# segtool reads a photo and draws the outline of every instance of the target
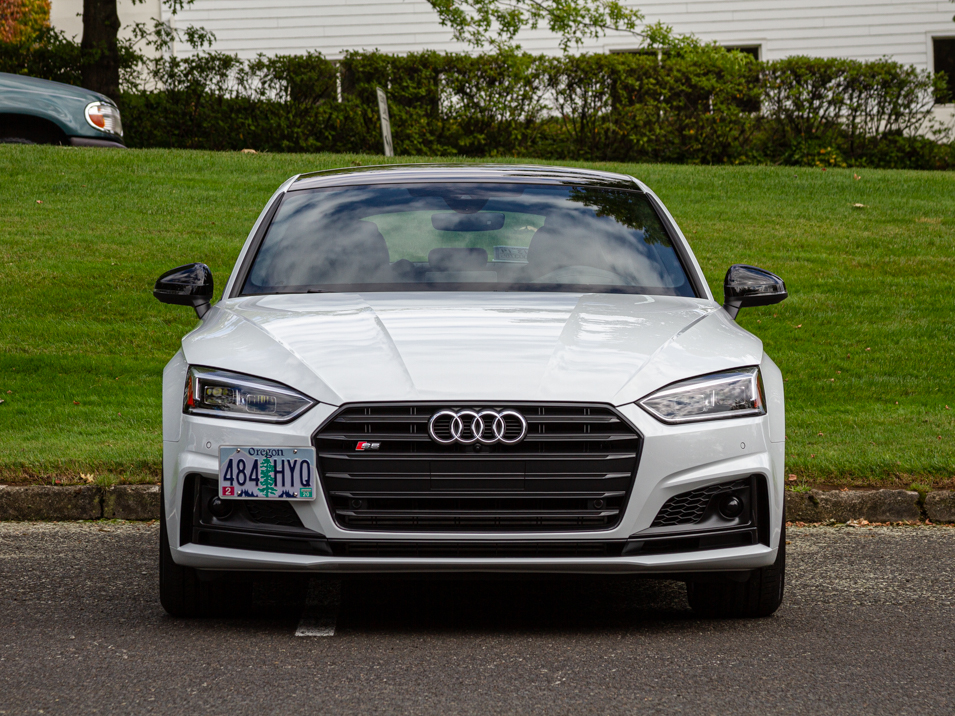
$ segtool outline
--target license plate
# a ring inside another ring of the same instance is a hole
[[[315,448],[267,447],[250,447],[222,446],[219,451],[219,493],[222,498],[233,498],[275,500],[315,500],[317,485],[317,473],[315,467]]]

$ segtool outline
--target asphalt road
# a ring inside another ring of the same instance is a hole
[[[159,713],[277,714],[282,713],[576,713],[830,713],[955,714],[955,529],[949,527],[791,528],[786,602],[773,618],[751,621],[701,621],[688,611],[682,584],[661,581],[609,580],[489,581],[478,580],[312,582],[311,592],[327,615],[337,594],[341,602],[333,637],[296,637],[309,587],[296,581],[256,587],[258,617],[180,622],[165,615],[157,602],[156,525],[0,523],[0,714]]]

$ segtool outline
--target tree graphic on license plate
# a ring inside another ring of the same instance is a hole
[[[260,493],[266,497],[272,497],[276,492],[274,472],[275,470],[273,461],[267,457],[262,462],[260,466],[260,475],[258,488]]]

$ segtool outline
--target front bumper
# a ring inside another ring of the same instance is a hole
[[[111,139],[83,137],[79,136],[70,137],[70,146],[83,147],[108,148],[126,149],[126,147],[119,138]]]
[[[684,574],[719,571],[747,571],[774,563],[783,516],[783,442],[771,442],[768,417],[747,418],[677,426],[662,425],[633,404],[616,408],[644,437],[638,470],[623,516],[613,529],[569,532],[474,533],[434,532],[407,533],[343,529],[336,524],[322,491],[313,502],[292,504],[302,526],[333,546],[349,543],[426,543],[433,545],[500,543],[515,545],[574,543],[612,545],[611,556],[346,556],[340,549],[320,549],[321,554],[298,554],[200,544],[181,539],[184,492],[189,476],[215,478],[218,474],[218,445],[309,446],[313,434],[337,410],[333,406],[318,405],[293,424],[279,426],[187,416],[165,433],[179,440],[164,440],[164,505],[173,557],[177,563],[202,569],[348,573],[363,572],[476,572]],[[626,546],[660,530],[650,528],[661,507],[674,495],[739,479],[759,479],[765,486],[762,540],[755,544],[649,554],[632,553]]]

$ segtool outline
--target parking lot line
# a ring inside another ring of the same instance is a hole
[[[313,577],[309,582],[305,605],[295,633],[295,637],[329,637],[335,635],[340,599],[340,582],[317,578]]]

